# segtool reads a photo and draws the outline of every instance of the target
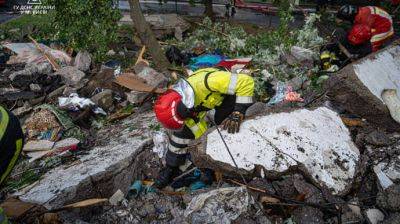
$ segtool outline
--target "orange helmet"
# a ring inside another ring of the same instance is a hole
[[[348,39],[351,44],[355,45],[359,45],[365,43],[365,42],[370,40],[372,36],[371,30],[369,26],[361,24],[355,24],[348,35]]]

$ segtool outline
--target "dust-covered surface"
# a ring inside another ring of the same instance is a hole
[[[129,169],[135,157],[145,145],[150,143],[151,135],[147,136],[143,133],[148,132],[148,125],[155,121],[152,113],[145,113],[135,118],[126,119],[123,123],[118,126],[112,126],[99,134],[100,138],[106,140],[107,144],[103,146],[94,147],[88,154],[79,158],[73,166],[69,165],[68,167],[62,166],[58,167],[44,175],[43,178],[28,190],[24,189],[16,194],[21,200],[35,203],[42,204],[49,209],[57,208],[69,202],[79,198],[82,190],[88,191],[92,188],[101,187],[108,189],[110,194],[120,188],[126,189],[132,179]],[[111,181],[112,186],[104,186],[100,183],[103,181],[110,183],[109,177],[116,178],[115,181]],[[143,134],[139,135],[135,134],[131,127],[139,129]]]
[[[241,132],[230,136],[226,131],[222,133],[236,161],[239,168],[245,169],[250,171],[254,169],[256,165],[261,165],[266,171],[275,172],[284,172],[293,166],[303,165],[315,182],[326,186],[331,189],[334,194],[341,193],[349,188],[355,173],[357,163],[359,159],[359,151],[352,141],[349,131],[336,113],[326,107],[322,107],[314,110],[303,109],[287,113],[279,113],[255,118],[242,123]],[[222,150],[224,146],[217,131],[214,131],[207,136],[207,146],[206,153],[211,156],[214,160],[234,165],[226,150]]]

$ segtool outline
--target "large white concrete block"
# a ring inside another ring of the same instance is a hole
[[[371,123],[381,128],[391,131],[398,131],[400,128],[400,123],[394,121],[399,119],[399,115],[398,111],[400,99],[400,46],[396,43],[388,47],[370,55],[353,63],[348,65],[336,74],[332,74],[325,87],[331,100],[345,108],[348,112],[353,113],[366,119]],[[386,94],[386,100],[384,92],[391,94]]]
[[[67,165],[63,165],[47,172],[32,188],[27,188],[16,193],[22,201],[30,202],[40,204],[49,209],[59,208],[66,204],[89,198],[100,197],[109,197],[116,191],[120,189],[126,192],[133,180],[135,168],[135,158],[141,151],[143,147],[151,143],[151,137],[149,128],[150,124],[155,123],[154,113],[146,113],[131,119],[127,119],[121,124],[117,124],[107,128],[100,133],[98,139],[103,142],[103,146],[95,147],[89,151],[87,155],[82,156],[72,164]]]
[[[239,133],[235,134],[229,134],[225,131],[221,131],[229,147],[239,168],[251,171],[258,165],[264,167],[267,172],[275,172],[282,173],[289,170],[292,166],[301,166],[304,170],[317,184],[324,185],[331,189],[334,194],[339,194],[345,192],[351,184],[356,170],[357,163],[359,159],[359,151],[352,141],[349,131],[335,112],[325,107],[321,107],[314,110],[303,109],[285,113],[279,113],[261,116],[245,121],[242,125]],[[229,164],[234,168],[234,164],[229,156],[217,131],[216,130],[207,135],[206,153],[214,160]]]

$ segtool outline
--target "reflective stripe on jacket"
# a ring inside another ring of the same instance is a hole
[[[254,89],[254,81],[252,77],[244,74],[237,74],[212,68],[206,68],[197,71],[191,76],[187,80],[193,89],[195,94],[195,107],[204,107],[211,110],[217,106],[221,105],[224,99],[224,95],[236,95],[236,104],[249,104],[253,103]],[[198,113],[198,122],[192,119],[187,119],[185,122],[186,126],[192,131],[196,139],[202,136],[207,131],[207,123],[204,119],[206,115],[205,111]]]
[[[0,106],[0,153],[2,157],[0,157],[1,164],[0,169],[0,186],[4,181],[11,171],[20,155],[23,145],[23,136],[21,128],[17,119],[15,116],[10,117],[8,113],[4,108]]]

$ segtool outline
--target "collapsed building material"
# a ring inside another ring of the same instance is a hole
[[[74,86],[74,87],[82,84],[82,81],[85,76],[85,73],[81,71],[77,68],[72,66],[67,66],[62,68],[54,74],[61,76],[65,84],[70,86]]]
[[[78,68],[81,71],[85,72],[89,71],[91,64],[92,61],[91,58],[90,54],[86,51],[79,51],[77,55],[74,60],[74,66]]]
[[[246,212],[250,205],[254,203],[253,199],[249,194],[245,187],[228,187],[214,190],[201,194],[193,198],[186,209],[184,214],[187,220],[191,223],[230,223],[238,218],[242,213]]]
[[[366,119],[370,122],[378,126],[386,129],[390,131],[397,131],[400,127],[400,123],[398,123],[392,118],[391,113],[398,114],[398,111],[390,111],[394,108],[399,108],[399,106],[385,105],[388,102],[399,102],[400,94],[400,46],[394,44],[363,59],[348,65],[336,74],[331,76],[327,82],[325,87],[328,91],[328,95],[332,101],[342,106],[351,113],[356,114]],[[391,90],[388,95],[384,94],[385,90]],[[393,95],[393,91],[397,92],[397,96]],[[392,100],[395,96],[398,100]]]
[[[335,112],[325,107],[321,107],[313,110],[302,109],[286,113],[279,113],[256,117],[243,123],[238,134],[229,134],[223,130],[222,134],[230,149],[241,171],[236,170],[230,157],[226,151],[219,135],[215,130],[208,134],[205,146],[206,154],[210,157],[213,168],[230,172],[245,172],[249,174],[258,166],[265,170],[267,176],[276,176],[286,172],[290,169],[299,168],[318,185],[328,187],[333,194],[342,194],[347,192],[351,186],[359,156],[359,151],[351,139],[349,131]]]
[[[22,201],[31,202],[41,204],[49,209],[59,208],[68,203],[79,201],[86,198],[103,197],[109,197],[120,188],[125,194],[133,180],[136,166],[134,162],[135,158],[142,150],[145,146],[151,142],[151,136],[140,135],[134,136],[130,135],[132,126],[143,129],[145,133],[149,133],[149,126],[154,125],[155,121],[152,113],[145,113],[132,119],[128,119],[122,124],[112,126],[107,129],[103,130],[98,134],[103,138],[98,140],[99,146],[96,146],[85,155],[80,156],[77,162],[72,166],[65,165],[55,168],[44,175],[41,180],[33,185],[30,189],[22,190],[16,193]]]
[[[8,64],[23,63],[35,63],[39,64],[40,63],[47,62],[46,56],[40,51],[39,51],[37,46],[33,43],[7,43],[2,46],[9,49],[17,54],[17,56],[12,56],[8,62]],[[50,48],[43,44],[37,45],[45,52],[53,57],[63,64],[68,65],[71,60],[70,56],[64,52]]]

